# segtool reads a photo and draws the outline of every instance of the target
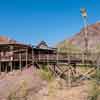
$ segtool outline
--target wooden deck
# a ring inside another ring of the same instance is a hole
[[[45,48],[47,47],[41,48],[33,47],[29,45],[17,44],[0,44],[0,65],[0,69],[2,69],[1,67],[5,67],[6,65],[6,67],[10,66],[12,70],[13,66],[16,67],[16,66],[20,68],[20,70],[22,66],[27,66],[29,64],[39,63],[44,64],[44,63],[47,64],[67,63],[65,64],[69,63],[73,63],[78,64],[82,63],[82,64],[86,63],[89,64],[96,63],[100,64],[100,53],[90,53],[86,55],[87,54],[79,53],[61,53],[57,52],[57,49],[53,48]]]

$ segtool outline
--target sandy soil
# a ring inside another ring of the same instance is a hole
[[[0,77],[0,100],[26,100],[22,98],[14,99],[8,99],[9,95],[10,97],[13,92],[14,94],[16,90],[17,92],[16,96],[17,95],[18,96],[20,95],[20,91],[22,91],[22,93],[26,91],[26,90],[28,91],[26,95],[25,95],[27,98],[27,100],[86,100],[88,93],[88,82],[84,82],[78,86],[70,88],[66,87],[66,82],[63,80],[59,78],[56,79],[50,82],[48,82],[44,80],[42,80],[37,72],[38,72],[37,70],[32,67],[29,68],[22,71],[23,72],[17,71],[11,72],[5,75],[6,74],[2,74]]]
[[[58,85],[54,82],[50,84],[48,84],[52,86],[48,86],[44,88],[41,90],[40,89],[40,93],[39,91],[37,95],[36,94],[37,98],[36,100],[87,100],[88,92],[88,84],[86,82],[83,84],[76,87],[68,88],[65,87],[61,88],[59,87],[61,86],[56,86]]]

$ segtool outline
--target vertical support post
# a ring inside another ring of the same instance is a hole
[[[22,69],[22,65],[21,60],[22,56],[21,58],[21,53],[19,53],[19,62],[20,72]]]
[[[39,60],[40,62],[40,51],[38,52]]]
[[[1,60],[0,62],[0,75],[1,73]]]
[[[68,64],[70,64],[70,53],[71,52],[67,53],[68,57]]]
[[[70,47],[66,48],[68,49],[67,53],[68,59],[68,63],[69,65],[71,61],[70,57],[71,53]]]
[[[15,61],[13,61],[13,67],[15,70]]]
[[[28,64],[28,49],[26,47],[26,69],[28,66],[27,67]]]
[[[7,67],[7,63],[5,61],[5,72],[7,73],[8,72]]]
[[[34,64],[34,50],[32,46],[32,64]]]
[[[32,48],[32,65],[33,63],[33,46]]]
[[[0,75],[1,73],[1,51],[0,53]]]
[[[68,86],[70,89],[71,85],[71,69],[69,67],[68,74]]]
[[[85,61],[84,57],[85,59],[84,54],[84,52],[82,52],[82,62],[84,65],[84,59]]]
[[[56,58],[56,62],[58,65],[58,49],[57,47]]]
[[[13,46],[10,46],[10,54],[11,52],[10,57],[10,69],[12,72],[13,68]]]
[[[46,55],[47,58],[47,66],[49,61],[48,60],[49,60],[48,57],[49,56],[48,53],[49,54],[47,50],[47,56]]]

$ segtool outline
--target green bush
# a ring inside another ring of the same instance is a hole
[[[89,96],[88,100],[100,100],[100,70],[98,69],[96,69],[96,72],[94,76],[94,80],[92,82],[92,88],[89,94]]]
[[[100,70],[98,69],[96,69],[96,72],[94,76],[95,79],[99,84],[100,80]]]
[[[92,87],[92,88],[89,94],[88,100],[100,100],[98,97],[100,96],[100,91],[99,86],[96,81],[94,81]]]
[[[51,71],[49,70],[48,66],[43,66],[43,68],[39,70],[40,74],[40,75],[42,78],[43,79],[49,81],[51,81],[54,77]]]

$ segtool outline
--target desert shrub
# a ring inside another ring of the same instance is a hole
[[[88,100],[100,100],[100,70],[98,69],[96,69],[96,73],[94,75],[94,80],[92,82],[92,87],[91,85],[92,89],[91,87],[89,95]]]
[[[16,98],[16,93],[12,92],[14,93],[10,93],[7,99],[10,100],[18,100],[18,98]]]
[[[20,85],[18,89],[19,90],[13,90],[9,95],[7,100],[27,100],[28,90],[27,85],[25,80],[21,80]]]
[[[94,77],[98,84],[99,82],[100,84],[100,69],[96,69],[96,74],[95,72]]]
[[[92,88],[90,90],[89,97],[88,95],[88,100],[96,100],[100,100],[100,98],[98,99],[98,98],[100,95],[100,89],[97,83],[96,82],[95,80],[92,84]]]
[[[54,77],[51,71],[49,70],[48,66],[45,66],[39,70],[40,75],[42,78],[43,79],[49,81],[53,79]]]

